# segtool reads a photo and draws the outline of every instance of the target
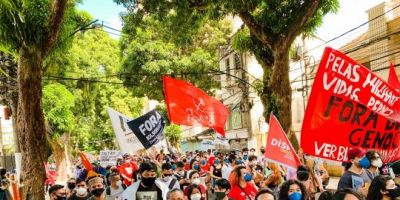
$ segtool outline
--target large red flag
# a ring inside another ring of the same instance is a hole
[[[391,62],[390,67],[388,79],[388,82],[392,87],[398,91],[400,90],[400,83],[397,76],[394,65]]]
[[[308,102],[303,122],[301,136],[301,147],[306,154],[332,160],[341,161],[348,161],[347,151],[353,148],[362,148],[366,150],[378,150],[384,163],[397,160],[400,155],[400,134],[399,130],[400,126],[400,93],[389,84],[368,69],[339,51],[326,47],[315,78]]]
[[[224,127],[229,115],[228,109],[220,102],[214,98],[209,96],[203,91],[189,83],[166,76],[163,76],[165,98],[170,121],[173,123],[187,126],[198,125],[211,128],[223,136],[225,135]]]
[[[81,161],[81,162],[84,167],[87,171],[89,171],[93,170],[93,167],[86,155],[82,152],[79,153]]]
[[[269,130],[267,138],[266,150],[264,156],[268,159],[287,166],[291,167],[296,168],[300,165],[300,161],[295,151],[287,137],[279,122],[271,112],[269,124]]]

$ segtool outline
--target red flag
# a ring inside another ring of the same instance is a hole
[[[89,171],[93,170],[93,167],[90,162],[86,155],[82,152],[78,153],[80,154],[80,158],[83,165],[86,170]]]
[[[368,69],[342,53],[327,46],[321,59],[317,73],[315,77],[304,117],[301,134],[301,147],[306,154],[332,160],[341,161],[348,161],[347,151],[353,148],[362,148],[365,150],[378,150],[384,163],[393,161],[398,159],[400,155],[400,132],[398,131],[400,124],[400,93],[382,79]]]
[[[390,67],[388,79],[388,82],[392,87],[398,91],[400,90],[400,83],[398,79],[398,77],[395,70],[395,67],[391,62]]]
[[[285,133],[276,117],[271,113],[270,117],[269,126],[269,130],[267,138],[266,150],[264,156],[268,159],[290,167],[296,168],[300,165],[300,161],[295,151]]]
[[[224,127],[229,115],[228,109],[220,102],[214,98],[209,96],[203,91],[189,83],[166,76],[163,76],[164,89],[166,102],[170,121],[173,123],[187,126],[198,125],[211,128],[223,136],[225,135]]]

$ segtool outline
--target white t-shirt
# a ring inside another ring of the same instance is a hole
[[[229,165],[228,167],[226,164],[224,164],[221,169],[222,177],[223,178],[229,180],[229,176],[231,172],[233,169],[233,167]]]
[[[124,191],[124,189],[121,185],[117,188],[119,189],[114,189],[111,187],[110,186],[111,191],[110,195],[106,195],[106,200],[120,200],[122,198],[122,194]]]

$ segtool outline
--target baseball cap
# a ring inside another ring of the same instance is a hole
[[[347,153],[348,160],[354,159],[356,157],[363,157],[365,155],[366,151],[358,147],[350,149]]]

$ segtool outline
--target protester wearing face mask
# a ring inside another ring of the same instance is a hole
[[[233,169],[233,170],[230,175],[229,182],[230,180],[231,187],[231,191],[230,191],[228,196],[236,200],[243,200],[254,199],[258,191],[254,184],[250,181],[252,181],[252,177],[249,171],[243,166],[238,166]]]
[[[214,185],[216,180],[221,179],[222,177],[222,164],[218,158],[214,160],[214,164],[212,165],[211,165],[209,173],[211,178],[212,178],[213,187]]]
[[[180,185],[178,180],[175,177],[173,173],[172,166],[170,163],[166,163],[162,164],[162,176],[160,179],[160,181],[164,183],[167,187],[168,185],[169,190],[172,190],[173,188],[180,189]]]
[[[124,184],[127,186],[130,186],[134,181],[135,183],[135,172],[136,172],[138,167],[137,167],[136,163],[133,162],[131,157],[129,154],[125,154],[124,157],[124,164],[121,165],[119,169],[120,173],[124,180]]]
[[[114,172],[109,175],[110,184],[106,189],[106,200],[112,200],[119,199],[122,195],[127,186],[126,185],[122,183],[121,178],[119,174]]]
[[[187,194],[189,193],[188,189],[189,191],[190,186],[195,185],[197,185],[200,189],[202,196],[205,199],[207,199],[207,190],[205,186],[205,185],[202,184],[200,180],[200,176],[198,172],[196,171],[192,171],[189,175],[190,185],[184,189],[184,191],[185,195],[189,197],[191,195]]]
[[[182,162],[177,162],[176,165],[177,167],[174,173],[175,178],[178,180],[180,187],[181,191],[182,190],[187,186],[191,183],[190,182],[187,178],[188,177],[187,172],[184,168],[184,163]]]
[[[216,180],[215,185],[215,191],[214,193],[216,197],[216,200],[234,200],[230,198],[229,199],[228,195],[230,191],[231,187],[231,186],[228,180],[223,178],[221,179]]]
[[[348,160],[348,165],[349,165],[348,169],[342,176],[339,181],[338,186],[338,190],[347,188],[351,188],[354,190],[359,192],[365,196],[367,195],[367,188],[364,187],[366,183],[370,181],[370,180],[364,169],[366,169],[370,167],[370,163],[367,157],[365,157],[365,151],[360,148],[354,148],[350,150],[349,150],[347,154]],[[357,184],[352,184],[355,183]]]
[[[142,200],[147,199],[156,200],[166,199],[167,191],[168,193],[168,188],[165,184],[160,181],[156,179],[156,174],[157,168],[154,163],[149,161],[144,161],[146,162],[141,163],[139,168],[140,178],[139,180],[126,189],[122,195],[122,199],[127,200]]]
[[[76,178],[76,186],[74,191],[71,197],[68,198],[68,200],[86,200],[90,198],[90,193],[88,191],[88,187],[85,181],[83,180],[78,178],[77,180]]]
[[[280,188],[279,197],[278,199],[281,200],[305,200],[307,195],[307,193],[306,189],[302,183],[296,180],[290,180],[283,183]]]
[[[67,191],[66,189],[67,194],[67,198],[68,198],[72,195],[76,185],[76,181],[75,178],[70,178],[67,182]]]
[[[196,172],[201,173],[200,162],[194,159],[195,160],[191,160],[190,164],[190,168],[189,173],[190,175],[190,172],[194,171],[198,171]]]
[[[371,182],[375,177],[379,175],[379,168],[381,168],[383,164],[382,160],[381,160],[380,156],[377,151],[371,150],[366,153],[366,157],[367,157],[371,164],[369,168],[366,170],[365,170]]]
[[[88,178],[87,182],[88,182],[91,195],[93,195],[88,199],[91,200],[105,200],[105,195],[106,197],[105,190],[105,181],[102,177],[98,176],[96,176]]]
[[[233,168],[231,164],[233,159],[229,157],[226,157],[224,160],[221,171],[222,173],[222,178],[227,179],[229,179],[229,175],[231,172]]]
[[[248,159],[248,154],[249,156],[248,152],[249,152],[248,148],[243,148],[242,151],[242,156],[244,157],[242,157],[244,161],[247,161]]]
[[[65,189],[63,185],[56,185],[58,184],[54,185],[50,187],[48,193],[49,191],[50,200],[66,200],[67,198],[67,194]]]
[[[188,200],[206,200],[206,197],[205,199],[204,194],[201,190],[199,186],[200,185],[192,184],[194,185],[190,185],[187,190],[187,194]]]
[[[396,185],[393,179],[389,176],[378,176],[373,179],[373,180],[370,187],[369,188],[368,195],[366,200],[386,200],[397,199],[400,195],[400,188],[396,186]]]

